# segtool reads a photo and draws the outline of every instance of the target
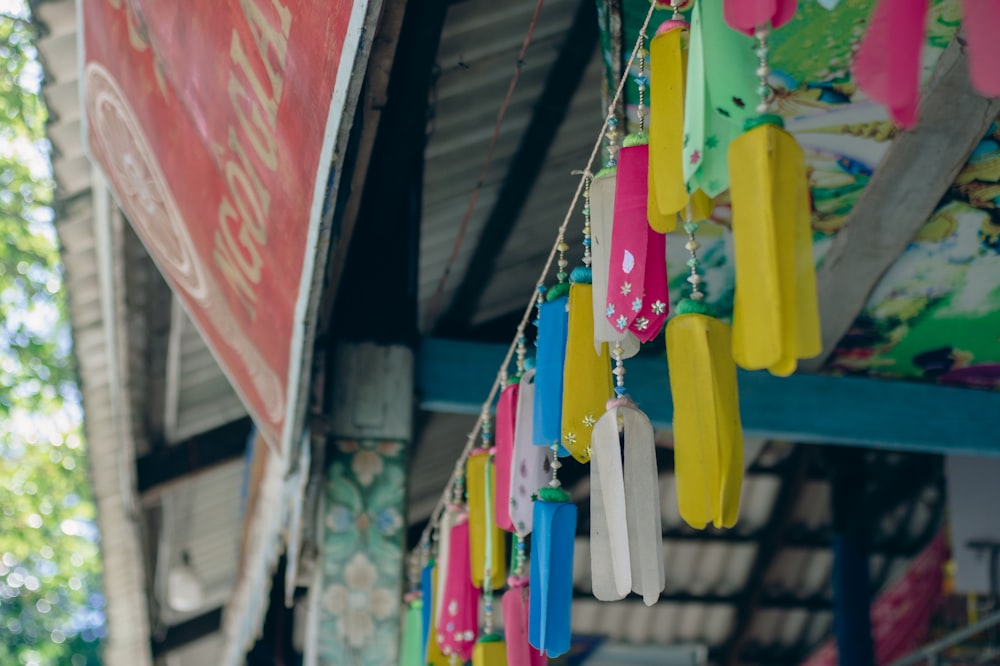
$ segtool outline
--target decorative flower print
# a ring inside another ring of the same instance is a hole
[[[368,450],[361,450],[354,454],[352,461],[352,469],[360,484],[366,487],[371,485],[374,480],[382,471],[384,467],[383,460],[376,452]]]

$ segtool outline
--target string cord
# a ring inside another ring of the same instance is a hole
[[[586,165],[582,170],[576,190],[562,222],[557,231],[556,239],[553,243],[533,293],[525,308],[516,333],[508,348],[492,386],[449,479],[440,496],[421,535],[420,543],[428,543],[431,533],[436,529],[452,488],[471,451],[475,446],[479,433],[502,384],[508,368],[517,348],[517,341],[524,331],[536,306],[537,287],[542,287],[558,252],[558,248],[569,225],[603,141],[604,129],[615,114],[615,108],[623,92],[630,75],[630,71],[644,42],[645,34],[657,5],[653,0],[646,15],[635,44],[611,101]]]

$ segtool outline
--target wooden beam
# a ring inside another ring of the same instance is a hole
[[[355,127],[347,151],[345,167],[349,167],[350,180],[344,179],[337,194],[337,201],[328,203],[330,220],[339,220],[327,265],[324,295],[318,316],[319,328],[317,339],[329,329],[332,310],[345,268],[350,245],[359,215],[365,184],[389,99],[389,84],[399,45],[403,35],[402,26],[407,4],[406,0],[383,3],[377,29],[372,38],[372,48],[361,99],[355,117]],[[440,14],[443,21],[443,11],[432,9],[429,13],[432,21]]]
[[[249,418],[243,418],[173,445],[168,445],[162,442],[155,446],[152,452],[136,460],[137,490],[146,503],[173,484],[216,466],[237,460],[244,455],[253,424]]]
[[[746,436],[807,443],[867,446],[880,449],[980,456],[1000,456],[1000,445],[995,434],[995,414],[1000,413],[1000,393],[911,382],[800,374],[781,379],[762,372],[739,372],[742,421]],[[418,353],[417,385],[421,410],[478,415],[507,346],[424,338]],[[628,360],[628,385],[631,395],[659,429],[670,429],[672,422],[672,405],[666,360],[662,357],[641,357]]]
[[[849,216],[846,225],[834,238],[817,276],[823,343],[823,354],[800,364],[801,371],[814,372],[822,367],[862,310],[881,278],[903,252],[934,211],[979,142],[1000,113],[1000,99],[989,100],[979,95],[970,84],[965,49],[957,37],[942,54],[928,83],[921,103],[919,124],[915,129],[901,133],[894,141]]]
[[[762,601],[768,571],[783,546],[785,538],[784,532],[789,525],[807,476],[810,450],[802,445],[792,452],[787,475],[783,482],[773,507],[770,519],[759,541],[756,556],[747,579],[747,584],[740,596],[740,601],[737,607],[733,632],[725,650],[725,656],[717,661],[725,666],[734,666],[740,662],[740,654],[750,637],[753,618]]]
[[[153,640],[151,648],[154,659],[165,655],[186,645],[220,631],[221,627],[223,608],[216,608],[179,624],[168,627],[162,637]]]
[[[546,158],[586,71],[598,40],[598,19],[594,0],[579,0],[573,22],[565,35],[559,54],[550,69],[543,90],[536,103],[531,120],[521,137],[517,151],[511,161],[494,205],[480,235],[463,280],[456,291],[448,308],[435,325],[437,334],[456,335],[466,330],[494,271],[496,260],[513,230],[546,162]]]

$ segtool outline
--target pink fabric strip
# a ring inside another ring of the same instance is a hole
[[[630,329],[643,344],[656,337],[663,327],[669,307],[669,303],[666,258],[666,235],[657,232],[647,225],[647,253],[642,305],[637,317],[630,325]]]
[[[480,591],[473,585],[471,575],[469,526],[466,516],[452,528],[450,539],[450,548],[444,593],[439,606],[442,610],[438,627],[438,644],[444,654],[448,656],[455,654],[464,662],[470,660],[478,634],[478,615]]]
[[[798,0],[724,0],[724,19],[731,28],[752,35],[756,27],[763,25],[778,28],[789,22],[794,15],[797,8]]]
[[[527,578],[509,578],[510,589],[503,594],[502,605],[508,666],[546,666],[547,658],[529,644],[528,637],[529,592]]]
[[[971,81],[976,90],[982,95],[990,97],[1000,97],[1000,41],[995,32],[1000,25],[1000,0],[963,0],[962,6],[963,14],[963,28],[966,36],[969,68]]]
[[[647,233],[650,229],[647,219],[648,191],[648,145],[638,145],[620,149],[617,171],[614,216],[612,234],[606,318],[617,331],[625,331],[638,316],[643,303],[647,255]]]
[[[515,431],[519,387],[516,383],[504,388],[499,398],[495,417],[496,427],[494,462],[495,467],[494,508],[494,519],[497,526],[509,532],[514,532],[514,526],[510,512],[511,467],[514,453]]]
[[[907,129],[916,125],[920,91],[921,52],[925,37],[925,24],[929,0],[880,0],[874,10],[856,57],[853,70],[855,81],[868,97],[888,108],[893,121]]]

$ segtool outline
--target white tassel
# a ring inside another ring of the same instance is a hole
[[[622,599],[630,593],[632,586],[632,577],[630,561],[630,546],[627,525],[625,494],[617,409],[611,409],[603,414],[593,428],[591,450],[591,560],[593,591],[596,598],[603,601],[613,601]]]
[[[648,418],[627,399],[610,400],[608,410],[598,421],[593,430],[591,449],[591,561],[593,593],[601,601],[615,601],[623,598],[633,591],[641,595],[646,605],[654,605],[665,587],[658,475],[653,428]],[[624,446],[624,465],[622,461],[622,442]]]
[[[510,514],[516,533],[524,536],[531,533],[533,524],[533,505],[532,496],[541,487],[545,486],[549,480],[548,465],[551,461],[551,450],[547,447],[533,445],[534,382],[535,370],[531,368],[523,373],[520,383],[516,412],[514,447],[510,477]]]
[[[628,527],[628,536],[631,558],[632,590],[642,596],[645,604],[650,606],[656,603],[665,586],[665,575],[663,559],[661,514],[660,507],[658,471],[656,462],[654,432],[648,417],[638,409],[623,406],[618,409],[623,416],[624,450],[624,488]]]

